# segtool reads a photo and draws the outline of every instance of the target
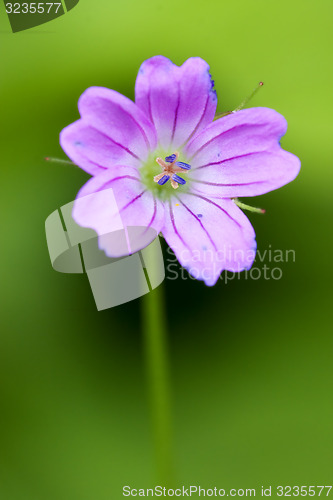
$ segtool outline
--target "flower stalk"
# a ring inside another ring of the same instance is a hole
[[[142,321],[144,350],[152,421],[154,441],[157,478],[164,484],[170,483],[173,475],[172,444],[171,405],[167,337],[166,321],[164,309],[164,300],[163,285],[156,289],[152,290],[142,298]]]

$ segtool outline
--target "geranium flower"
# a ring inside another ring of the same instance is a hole
[[[280,187],[293,180],[299,172],[300,162],[296,156],[281,149],[279,142],[287,128],[287,121],[274,110],[260,107],[238,111],[213,121],[216,112],[217,98],[208,64],[200,58],[190,58],[180,68],[163,56],[156,56],[144,62],[139,70],[135,88],[135,103],[116,91],[98,87],[88,88],[79,99],[80,119],[63,130],[60,139],[62,148],[72,161],[93,176],[78,193],[78,198],[112,188],[118,207],[117,214],[105,195],[103,203],[95,202],[93,196],[88,196],[74,206],[73,217],[79,225],[94,229],[99,236],[99,246],[111,257],[117,257],[117,253],[102,235],[118,228],[119,213],[125,226],[138,226],[154,229],[157,234],[161,232],[183,267],[199,280],[204,280],[207,285],[214,285],[223,270],[238,272],[251,267],[256,251],[255,232],[249,220],[236,204],[233,198],[260,195]],[[148,244],[145,238],[139,238],[135,251]]]

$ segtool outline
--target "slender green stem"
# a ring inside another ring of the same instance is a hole
[[[166,321],[164,309],[165,301],[164,302],[163,284],[147,294],[142,298],[143,328],[144,343],[147,371],[154,437],[156,464],[158,479],[165,484],[171,483],[173,474],[172,455],[172,440],[169,375],[167,339]]]
[[[251,212],[263,214],[266,212],[265,209],[260,208],[251,206],[244,203],[240,201],[236,198],[233,199],[233,200],[236,205],[240,208]]]
[[[44,157],[45,161],[52,163],[57,163],[70,165],[74,166],[78,166],[73,162],[68,160],[56,158],[50,157]]]
[[[228,111],[216,114],[214,118],[214,120],[224,117],[230,114],[234,113],[243,109],[247,104],[254,96],[260,88],[264,85],[263,82],[259,82],[258,84],[253,90],[250,95],[245,98],[241,103],[240,105],[236,107],[233,111]]]
[[[254,96],[260,88],[264,85],[263,82],[259,82],[258,84],[253,90],[250,95],[245,98],[240,105],[235,108],[234,112],[238,111],[243,109],[246,105]]]

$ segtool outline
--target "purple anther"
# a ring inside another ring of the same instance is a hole
[[[165,161],[172,163],[176,158],[176,156],[177,155],[173,154],[171,155],[170,155],[166,157],[165,156]]]
[[[178,161],[174,164],[177,166],[181,168],[186,170],[190,170],[191,169],[191,165],[183,162]]]
[[[183,184],[182,185],[186,184],[186,181],[180,177],[176,174],[173,174],[172,177],[173,180],[179,184]]]
[[[164,185],[170,178],[170,176],[168,175],[164,175],[158,182],[159,185]]]

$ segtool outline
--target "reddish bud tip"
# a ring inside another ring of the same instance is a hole
[[[49,161],[50,158],[49,157],[45,157],[44,159],[45,161]]]
[[[262,214],[265,214],[266,212],[265,208],[264,210],[263,208],[261,211]]]
[[[264,84],[265,83],[261,81],[260,83],[259,81],[259,86],[263,86]]]

